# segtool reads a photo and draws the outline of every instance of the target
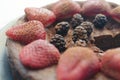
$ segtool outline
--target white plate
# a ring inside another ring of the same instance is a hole
[[[11,70],[7,60],[6,53],[7,53],[5,45],[6,41],[6,35],[5,34],[6,30],[16,22],[16,20],[15,20],[13,21],[12,21],[3,28],[0,32],[0,80],[13,80]]]

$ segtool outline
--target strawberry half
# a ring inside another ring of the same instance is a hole
[[[115,79],[113,80],[120,80],[120,48],[117,48],[115,49],[106,50],[108,51],[104,52],[104,56],[103,54],[101,61],[102,61],[102,70],[101,68],[102,72],[103,72],[108,76],[112,77],[113,78]]]
[[[112,9],[111,12],[111,17],[115,20],[120,23],[120,6],[116,6],[118,7]]]
[[[70,48],[66,50],[60,58],[59,63],[57,69],[57,76],[58,80],[84,80],[88,79],[98,72],[100,69],[100,64],[99,60],[96,55],[93,51],[87,48],[77,47],[72,47],[74,48]]]
[[[21,42],[22,43],[27,44],[35,40],[40,39],[45,39],[46,38],[46,34],[43,24],[41,22],[33,20],[34,21],[29,21],[22,24],[21,24],[14,26],[11,28],[7,30],[6,34],[9,38],[14,40],[17,41]]]
[[[81,12],[81,8],[79,4],[71,0],[62,0],[58,2],[53,6],[52,10],[55,14],[58,20],[59,19],[63,19],[72,17],[74,14],[79,13]]]
[[[85,1],[82,7],[82,11],[84,15],[89,16],[94,16],[101,13],[102,14],[106,15],[107,16],[111,15],[110,14],[111,8],[112,7],[108,4],[109,3],[104,0],[89,0]]]
[[[32,69],[36,69],[45,68],[45,67],[53,65],[58,63],[58,62],[60,55],[60,54],[57,48],[56,48],[51,44],[44,40],[38,39],[40,40],[37,40],[25,46],[21,51],[19,55],[20,59],[20,60],[25,67]]]
[[[29,8],[25,8],[25,12],[28,20],[37,20],[42,22],[44,26],[45,27],[46,27],[53,23],[56,19],[56,18],[55,14],[51,11],[45,8],[39,8],[27,7]]]

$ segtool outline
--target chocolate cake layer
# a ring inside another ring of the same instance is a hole
[[[19,59],[19,53],[21,49],[22,49],[24,45],[23,45],[18,42],[12,41],[14,40],[7,39],[6,43],[8,51],[8,57],[9,61],[13,74],[14,80],[57,80],[56,77],[56,65],[51,66],[43,69],[36,70],[32,70],[25,68],[22,64]],[[112,48],[118,47],[120,46],[119,42],[120,44],[120,30],[119,28],[120,24],[116,22],[112,19],[109,17],[107,25],[102,29],[98,29],[94,28],[94,30],[91,35],[89,39],[89,44],[88,42],[87,47],[91,48],[94,51],[99,54],[100,52],[101,54],[102,50],[106,50]],[[75,45],[72,40],[72,35],[73,31],[72,28],[71,28],[68,33],[66,37],[65,35],[65,40],[67,44],[66,45],[67,48],[75,46]],[[54,26],[55,25],[59,22],[61,21],[58,21],[56,22],[52,25],[47,28],[46,27],[47,37],[48,42],[51,38],[51,37],[55,35],[55,31]],[[114,80],[106,76],[102,73],[100,72],[91,79],[89,80]],[[16,23],[18,23],[16,24],[23,23],[25,20],[26,22],[25,17],[20,18]],[[52,5],[53,6],[55,5],[53,4],[49,5],[45,8],[51,9]],[[117,6],[116,4],[110,3],[110,4],[113,8]],[[92,18],[87,17],[87,20],[91,21],[93,20],[93,16]],[[83,2],[77,2],[82,5]],[[69,21],[67,18],[65,21]]]

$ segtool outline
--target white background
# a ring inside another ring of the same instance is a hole
[[[41,7],[48,4],[58,1],[59,0],[1,0],[0,5],[0,29],[1,29],[8,23],[12,20],[13,20],[18,17],[24,14],[24,8],[27,7]],[[114,2],[118,4],[120,4],[120,0],[106,0],[109,1]]]

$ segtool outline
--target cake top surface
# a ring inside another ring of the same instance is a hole
[[[120,46],[118,43],[120,43],[119,36],[120,36],[119,27],[120,25],[119,20],[120,18],[115,16],[117,15],[118,17],[119,12],[119,8],[120,7],[115,4],[106,2],[105,0],[88,0],[84,2],[76,2],[69,0],[63,1],[65,0],[62,0],[58,2],[47,6],[42,8],[39,8],[29,7],[25,9],[25,17],[19,19],[18,23],[7,31],[6,34],[9,38],[13,40],[14,41],[9,41],[7,42],[8,48],[13,49],[9,47],[10,44],[14,44],[20,48],[15,55],[15,52],[13,52],[12,57],[17,57],[12,62],[17,64],[13,66],[17,69],[21,76],[27,79],[30,78],[33,80],[39,79],[46,80],[49,78],[52,80],[56,80],[56,76],[59,80],[64,80],[64,76],[67,80],[71,78],[72,78],[76,80],[81,79],[86,79],[85,74],[90,80],[89,76],[95,76],[94,74],[98,74],[99,77],[94,77],[94,80],[104,79],[106,80],[111,80],[107,78],[101,73],[100,69],[102,69],[102,72],[116,79],[119,79],[119,77],[115,78],[117,74],[115,75],[106,71],[107,69],[111,69],[111,66],[106,68],[105,64],[103,64],[104,62],[104,56],[101,56],[109,49],[116,48]],[[75,65],[74,63],[82,69],[83,68],[83,71],[79,71],[79,68],[73,68],[80,73],[81,73],[81,75],[75,74],[77,75],[71,74],[73,69],[69,69],[69,67],[71,67]],[[71,70],[70,74],[66,71],[64,71],[64,67],[63,66],[64,64],[68,65],[67,69]],[[91,71],[94,71],[92,75],[89,74],[89,69],[88,71],[89,66],[94,68],[90,68]],[[57,67],[57,74],[55,73],[56,65],[59,61],[59,63]],[[76,55],[77,54],[72,54],[74,53],[78,53],[78,59]],[[84,73],[84,70],[88,72],[88,74]],[[89,50],[90,48],[90,53],[94,53],[93,54],[89,54]],[[47,74],[47,78],[45,78],[45,74]],[[60,74],[65,73],[65,76]],[[68,75],[72,75],[72,76],[73,77],[69,77]],[[103,60],[103,62],[99,61],[100,60],[98,59]],[[92,63],[95,67],[91,66]],[[71,62],[67,61],[67,59],[71,61]],[[99,65],[99,62],[103,66]],[[39,74],[43,74],[40,77]],[[83,65],[82,60],[85,64]],[[86,55],[82,54],[86,53]],[[76,56],[76,58],[74,57],[72,56]],[[83,66],[87,68],[81,67]],[[37,69],[37,71],[35,70],[33,69]],[[40,45],[36,45],[39,44],[40,42]],[[62,57],[60,55],[61,53]],[[66,63],[63,62],[66,61]],[[103,69],[104,66],[105,69]],[[25,73],[28,72],[28,74]],[[23,45],[25,46],[20,46]],[[49,46],[52,45],[51,47]]]

